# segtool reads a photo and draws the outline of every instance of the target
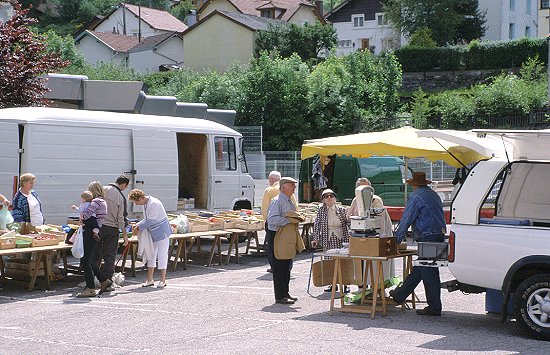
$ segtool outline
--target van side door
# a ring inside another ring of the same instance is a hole
[[[240,174],[237,168],[237,153],[236,144],[238,143],[235,137],[221,136],[213,136],[213,158],[211,163],[213,174],[212,194],[211,196],[213,209],[233,209],[232,201],[240,195]]]
[[[177,206],[179,181],[178,172],[178,154],[176,136],[176,132],[141,130],[132,130],[133,154],[133,162],[134,176],[133,187],[141,189],[148,195],[158,198],[163,204],[167,211],[177,211]],[[142,211],[141,206],[134,206],[134,211]]]

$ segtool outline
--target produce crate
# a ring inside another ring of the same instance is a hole
[[[235,224],[235,228],[240,229],[252,231],[256,231],[263,230],[266,223],[262,220],[249,221],[245,220],[236,220]]]
[[[209,231],[209,224],[207,220],[201,219],[190,220],[192,219],[189,220],[190,226],[190,232],[200,232]]]
[[[33,241],[31,246],[33,247],[46,246],[58,245],[59,244],[59,240],[55,237],[51,238],[52,237],[47,237],[37,236]]]
[[[16,247],[16,241],[15,232],[10,232],[5,235],[1,236],[0,237],[0,250],[17,248]]]
[[[35,264],[35,260],[13,258],[9,258],[5,263],[5,270],[6,276],[16,280],[26,281],[30,281],[31,277],[31,274],[34,270]],[[44,267],[42,262],[39,262],[37,276],[44,276],[45,274]],[[47,262],[50,270],[53,270],[52,263],[52,256],[47,256]]]
[[[222,230],[224,229],[225,221],[223,218],[212,217],[208,219],[209,223],[209,230]]]
[[[224,229],[233,229],[237,227],[235,227],[236,221],[236,219],[225,218],[224,216]]]
[[[40,232],[39,234],[42,236],[44,236],[57,239],[60,242],[64,242],[66,238],[67,234],[63,232],[53,231],[49,231],[51,232]]]

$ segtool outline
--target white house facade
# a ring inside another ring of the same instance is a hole
[[[183,40],[180,34],[172,33],[174,34],[163,35],[150,37],[128,51],[128,63],[135,70],[140,73],[157,72],[161,66],[173,66],[178,67],[183,63],[184,57]],[[149,41],[156,38],[154,37],[159,37],[157,41]]]
[[[338,42],[336,50],[336,55],[346,55],[358,50],[369,50],[376,54],[398,48],[404,44],[404,40],[399,32],[389,25],[384,15],[382,5],[379,0],[349,0],[342,3],[332,11],[326,14],[325,18],[332,24],[336,31],[338,38]]]
[[[539,4],[539,0],[479,0],[479,9],[486,12],[486,33],[482,39],[491,41],[504,40],[511,40],[526,37],[534,38],[538,36]]]
[[[165,11],[143,7],[139,7],[135,5],[125,4],[120,4],[117,8],[105,17],[93,30],[97,32],[115,33],[120,35],[137,36],[140,31],[142,38],[175,32],[182,32],[186,30],[187,26],[169,13]]]
[[[76,46],[82,53],[86,62],[90,64],[109,63],[120,65],[128,65],[128,57],[127,53],[128,49],[134,46],[138,43],[138,37],[133,37],[125,38],[126,36],[117,35],[108,33],[99,33],[91,31],[85,31],[76,40]]]

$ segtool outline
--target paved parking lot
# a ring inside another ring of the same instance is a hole
[[[72,276],[54,283],[51,291],[40,290],[29,292],[11,285],[4,285],[0,293],[0,354],[127,354],[131,353],[170,354],[215,354],[272,353],[276,354],[333,353],[361,354],[434,353],[550,354],[550,342],[535,341],[519,334],[513,321],[501,324],[498,316],[487,315],[484,309],[484,296],[442,292],[444,311],[441,317],[418,317],[414,311],[390,307],[387,317],[378,316],[373,320],[363,315],[340,314],[328,315],[329,295],[323,293],[321,288],[312,288],[310,296],[306,291],[308,282],[311,254],[304,254],[297,258],[292,272],[291,293],[300,299],[292,306],[274,304],[271,275],[266,273],[265,257],[249,256],[241,258],[241,264],[205,267],[193,262],[186,271],[169,272],[166,289],[145,288],[139,287],[145,276],[145,271],[139,271],[136,278],[128,277],[125,286],[95,299],[78,299],[73,296],[80,290],[76,285],[84,279],[80,276]],[[442,272],[442,280],[452,279],[445,268]],[[418,287],[419,295],[423,299],[423,288]]]

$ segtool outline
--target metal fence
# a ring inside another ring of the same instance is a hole
[[[274,170],[281,172],[282,176],[289,176],[298,179],[299,177],[301,161],[299,151],[277,152],[279,151],[264,151],[262,154],[263,162],[259,160],[255,162],[249,162],[248,165],[252,175],[256,178],[263,179],[267,178],[270,172]],[[455,177],[456,168],[446,164],[442,161],[432,162],[422,158],[416,158],[412,159],[408,159],[407,163],[410,169],[415,172],[418,171],[425,172],[428,179],[435,181],[451,180]]]

